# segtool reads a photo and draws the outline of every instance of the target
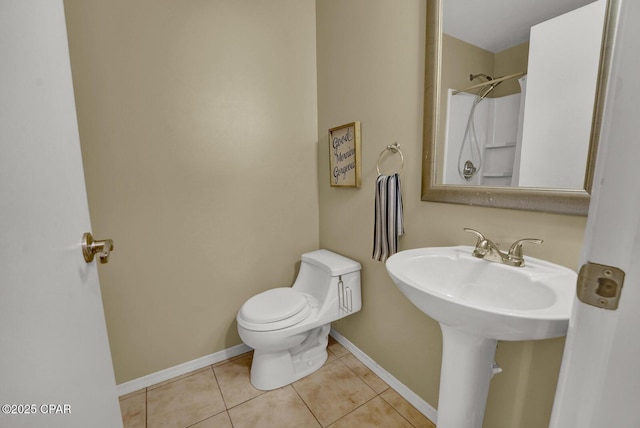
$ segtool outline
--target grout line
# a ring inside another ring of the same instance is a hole
[[[214,369],[213,365],[210,367],[213,373],[214,378],[216,382],[216,384],[220,393],[221,398],[222,398],[225,409],[225,411],[228,411],[229,407],[228,408],[227,402],[224,395],[217,376]]]
[[[374,396],[329,424],[331,425],[337,422],[377,397],[379,397],[414,428],[415,426],[410,420],[391,403],[383,398],[382,394],[390,388],[430,420],[435,420],[436,412],[425,401],[415,403],[419,398],[403,384],[386,371],[339,333],[332,329],[331,334],[332,339],[344,349],[345,353],[340,356],[330,349],[326,350],[336,358],[328,364],[338,362],[352,373],[370,389],[374,392]],[[200,372],[204,372],[208,369],[212,372],[224,404],[226,415],[232,426],[234,426],[229,413],[230,409],[224,396],[217,376],[215,372],[215,368],[246,356],[247,352],[234,355],[224,360],[212,363],[187,373],[181,374],[162,382],[166,385],[188,378]],[[353,356],[382,380],[388,386],[383,391],[379,392],[366,382],[355,370],[344,362],[349,355]],[[152,385],[140,389],[145,395],[145,427],[148,427],[149,409],[149,391],[156,388]],[[295,386],[295,381],[289,384],[320,426],[324,427]],[[262,393],[232,407],[234,408],[260,396],[267,392],[262,391]],[[214,417],[222,413],[215,414],[208,417]],[[427,412],[423,411],[425,404]],[[185,368],[188,365],[180,365]]]
[[[115,386],[119,397],[127,394],[174,378],[203,368],[209,366],[234,358],[251,351],[251,348],[244,344],[240,344],[206,356],[184,363],[126,382]]]
[[[355,408],[345,414],[339,418],[335,421],[330,424],[329,426],[336,423],[337,422],[346,417],[360,408],[371,402],[373,400],[379,396],[380,395],[376,395],[374,396],[368,400],[367,400]]]
[[[338,332],[332,328],[330,332],[330,336],[348,350],[360,361],[377,375],[402,397],[421,413],[431,421],[437,420],[437,410],[411,390],[396,378],[379,365],[365,353]]]
[[[383,398],[381,394],[383,393],[379,394],[380,398],[386,403],[411,426],[415,428],[417,428],[415,424],[414,424],[401,412],[391,403]],[[428,421],[431,422],[431,420]]]
[[[381,394],[389,389],[394,389],[390,385],[386,383],[383,379],[374,372],[359,359],[348,350],[348,353],[338,358],[340,360],[346,358],[350,355],[352,356],[361,363],[383,382],[387,386],[384,390],[380,392],[376,391],[373,386],[368,383],[364,376],[360,376],[355,370],[351,369],[347,363],[343,361],[343,364],[348,368],[366,385],[371,389],[378,395]]]
[[[248,353],[246,353],[239,355],[222,362],[216,363],[210,366],[212,370],[225,407],[224,413],[226,413],[232,428],[234,427],[233,421],[230,415],[229,410],[230,410],[256,398],[261,396],[268,391],[261,391],[261,394],[250,398],[244,401],[233,406],[229,407],[223,393],[217,376],[215,372],[215,368],[232,362],[241,358]],[[216,416],[222,412],[217,414],[209,417]]]
[[[222,391],[222,388],[219,381],[216,373],[215,372],[215,368],[232,362],[241,358],[248,353],[244,353],[239,355],[235,356],[223,361],[209,365],[213,373],[215,381],[219,391],[225,407],[224,411],[209,417],[211,418],[223,413],[225,413],[230,424],[231,424],[231,428],[235,427],[234,426],[233,421],[230,415],[229,410],[230,409],[227,404],[227,402]]]
[[[206,371],[207,367],[205,366],[186,373],[181,374],[169,379],[151,385],[145,388],[147,391],[165,387],[166,386],[174,383],[178,381],[184,380],[191,377],[195,375]],[[210,367],[212,366],[207,366]]]
[[[323,427],[322,423],[320,422],[315,414],[304,399],[300,394],[298,390],[295,387],[295,382],[294,382],[290,384],[295,393],[296,393],[305,406],[306,407],[317,422],[320,427]]]
[[[415,428],[415,425],[406,417],[391,403],[384,399],[385,398],[381,395],[389,389],[394,389],[387,384],[387,388],[380,392],[379,393],[368,384],[363,377],[362,377],[350,367],[346,363],[342,362],[344,366],[345,366],[352,372],[376,394],[371,398],[347,413],[329,425],[333,424],[339,421],[355,411],[369,403],[374,399],[379,398],[390,407],[403,419],[411,426]],[[349,352],[337,358],[341,360],[351,355],[356,356]]]
[[[215,369],[223,365],[239,359],[247,353],[240,356],[233,358],[226,362],[216,364],[212,367],[214,370],[214,375],[216,379],[217,384],[222,396],[226,411],[228,411],[244,404],[265,394],[273,390],[261,390],[255,389],[260,392],[258,395],[248,398],[241,402],[229,407],[222,393],[222,389],[215,373]]]

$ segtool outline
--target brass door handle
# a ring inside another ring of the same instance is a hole
[[[101,240],[94,240],[94,239],[91,233],[88,232],[83,234],[82,243],[82,250],[85,261],[89,263],[93,261],[97,253],[101,264],[107,263],[111,252],[114,248],[113,242],[111,239]]]

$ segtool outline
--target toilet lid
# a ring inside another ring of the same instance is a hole
[[[294,317],[305,309],[308,311],[308,302],[304,295],[288,287],[282,287],[269,290],[254,296],[245,302],[240,311],[240,316],[248,322],[256,324],[273,323]]]

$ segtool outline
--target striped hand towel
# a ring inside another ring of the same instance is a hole
[[[389,257],[397,252],[398,236],[404,234],[402,197],[401,194],[400,177],[397,173],[392,175],[379,175],[376,183],[375,206],[375,223],[374,228],[373,259],[383,262]]]

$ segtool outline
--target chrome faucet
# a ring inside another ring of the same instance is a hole
[[[485,237],[483,234],[476,230],[469,228],[464,228],[465,233],[466,232],[474,233],[478,238],[472,255],[475,257],[516,267],[521,267],[525,266],[522,248],[523,243],[528,242],[537,244],[541,244],[544,240],[533,238],[527,238],[518,240],[512,244],[508,252],[506,253],[502,252],[495,243]]]

